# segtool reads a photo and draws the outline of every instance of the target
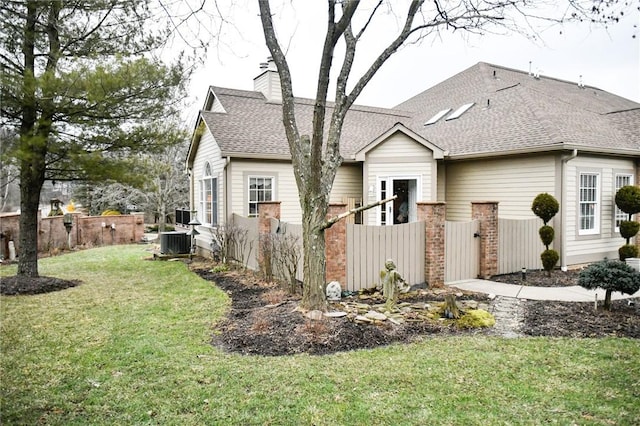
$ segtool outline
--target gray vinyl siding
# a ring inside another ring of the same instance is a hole
[[[600,260],[604,258],[618,258],[617,249],[626,242],[613,228],[615,199],[614,181],[616,173],[627,173],[635,175],[634,160],[609,157],[580,156],[568,162],[566,171],[567,185],[567,243],[566,252],[568,265],[585,263]],[[599,182],[599,214],[599,233],[591,235],[580,235],[578,230],[579,176],[581,172],[597,173],[600,177]]]
[[[200,210],[201,200],[200,182],[203,176],[205,164],[207,161],[211,166],[213,177],[217,177],[218,191],[218,224],[223,226],[225,221],[224,178],[224,171],[225,159],[221,156],[221,152],[219,147],[209,130],[206,129],[203,134],[193,163],[194,201],[193,210],[197,210],[197,217],[200,222],[204,224],[204,219]],[[199,227],[200,235],[197,236],[197,245],[206,251],[210,246],[211,235],[206,226]]]
[[[471,219],[471,201],[499,201],[499,213],[500,217],[512,219],[525,219],[536,218],[531,209],[531,204],[536,195],[546,192],[559,199],[559,194],[556,194],[556,175],[555,158],[551,155],[544,156],[498,159],[491,160],[487,159],[449,163],[446,166],[446,194],[447,220],[456,221],[466,221]]]
[[[364,190],[366,197],[366,203],[372,203],[378,200],[378,179],[383,178],[418,178],[417,201],[435,201],[437,194],[437,172],[436,161],[433,157],[433,152],[402,133],[396,133],[387,140],[376,147],[366,155],[366,161],[363,172],[365,177]],[[378,208],[368,210],[365,214],[366,225],[376,225],[378,221]]]
[[[230,170],[231,187],[229,193],[231,198],[230,203],[232,208],[232,212],[244,216],[248,216],[248,203],[247,199],[248,189],[248,176],[274,177],[275,181],[274,195],[275,201],[281,201],[281,220],[295,224],[302,224],[302,218],[296,181],[291,163],[283,161],[241,160],[235,160],[231,161]],[[330,202],[340,203],[344,202],[344,197],[361,198],[362,175],[360,165],[349,165],[341,167],[338,171],[330,198]]]
[[[330,197],[330,203],[344,203],[346,198],[351,198],[362,199],[362,166],[359,164],[354,165],[350,164],[348,165],[344,165],[339,168],[335,179]]]

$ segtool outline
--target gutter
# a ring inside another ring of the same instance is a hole
[[[566,210],[567,194],[567,184],[566,167],[567,163],[578,156],[578,149],[573,149],[572,153],[567,155],[561,156],[561,200],[561,208],[560,212],[561,218],[561,254],[560,258],[562,271],[567,271],[567,256],[566,252],[567,242],[568,239],[566,230],[567,226],[567,214]]]
[[[229,194],[229,170],[228,166],[230,165],[231,160],[231,156],[225,156],[225,164],[223,168],[224,179],[223,184],[224,197],[224,201],[225,217],[224,224],[228,225],[231,214],[231,208],[229,204],[230,195]]]

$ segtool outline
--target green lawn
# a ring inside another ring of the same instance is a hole
[[[225,294],[187,270],[182,262],[151,262],[144,246],[102,247],[40,261],[40,274],[82,280],[82,286],[39,296],[1,296],[0,424],[116,425],[131,424],[194,425],[210,424],[329,425],[395,425],[586,424],[636,424],[640,416],[640,341],[630,339],[560,339],[528,338],[508,340],[481,336],[429,338],[419,343],[317,357],[303,355],[274,358],[228,355],[209,345],[210,335],[230,302]],[[5,276],[16,270],[5,266],[0,271]]]

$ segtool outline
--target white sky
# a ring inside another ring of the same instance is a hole
[[[391,107],[457,73],[481,61],[527,71],[531,60],[532,70],[548,76],[578,82],[581,75],[584,84],[596,87],[640,103],[640,32],[637,27],[640,22],[640,13],[637,9],[607,30],[603,28],[591,28],[589,24],[575,24],[552,28],[541,34],[543,41],[535,43],[517,34],[503,35],[467,36],[466,40],[459,34],[446,34],[441,38],[405,47],[390,58],[359,97],[356,103],[384,107]],[[260,72],[259,63],[264,62],[269,53],[264,41],[256,2],[250,2],[245,6],[235,8],[232,15],[235,28],[226,26],[220,38],[220,48],[210,48],[206,61],[193,76],[189,93],[192,103],[188,113],[189,119],[193,120],[202,106],[209,85],[248,90],[253,90],[253,78]],[[273,7],[281,42],[290,40],[287,56],[292,73],[295,96],[314,98],[319,60],[325,29],[325,1],[307,1],[299,10],[292,10],[286,0],[277,4],[289,7],[285,12]],[[367,58],[377,54],[383,46],[384,36],[391,37],[395,32],[378,30],[370,43],[361,45],[357,55],[354,77],[359,75]],[[386,22],[387,27],[395,28],[396,20]],[[333,65],[339,67],[342,61],[336,60]]]

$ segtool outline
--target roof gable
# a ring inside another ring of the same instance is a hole
[[[396,123],[394,126],[387,130],[361,149],[355,154],[355,159],[358,161],[365,161],[367,152],[370,152],[386,141],[393,135],[397,133],[402,133],[432,152],[434,159],[443,159],[446,153],[440,148],[430,142],[408,128],[401,123]]]

